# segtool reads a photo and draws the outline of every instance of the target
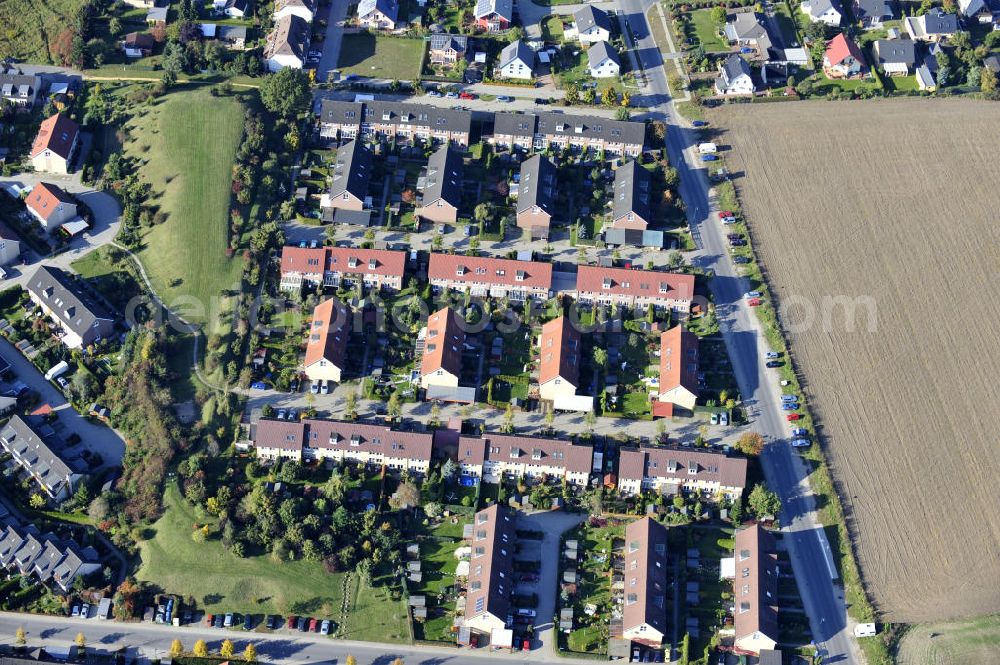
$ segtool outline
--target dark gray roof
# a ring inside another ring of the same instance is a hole
[[[517,212],[519,213],[537,206],[550,215],[555,215],[555,200],[557,177],[557,170],[555,165],[546,157],[537,154],[522,163],[520,171],[520,179],[517,203]]]
[[[538,115],[536,133],[547,135],[581,136],[593,139],[601,138],[611,143],[618,143],[643,145],[645,136],[645,124],[638,122],[612,120],[604,118],[548,112]]]
[[[402,102],[376,101],[369,101],[364,103],[364,116],[365,122],[373,122],[426,127],[432,130],[444,130],[467,133],[471,131],[471,112]]]
[[[475,15],[476,19],[485,17],[495,13],[509,21],[513,20],[513,0],[477,0]]]
[[[937,56],[938,54],[942,52],[942,46],[938,43],[932,43],[929,47],[924,55],[922,65],[926,68],[928,73],[934,75],[935,80],[939,67]]]
[[[535,52],[522,40],[516,40],[506,46],[501,52],[499,60],[499,67],[504,67],[509,63],[518,59],[525,63],[529,68],[534,69],[535,63]]]
[[[216,29],[216,37],[221,40],[227,40],[231,41],[246,40],[247,34],[247,29],[243,26],[218,25]]]
[[[352,194],[363,201],[367,193],[371,172],[373,157],[371,151],[366,148],[362,141],[354,140],[338,148],[332,184],[329,193],[331,198],[338,198],[346,192]]]
[[[874,43],[874,50],[878,58],[879,65],[890,64],[905,64],[912,67],[916,64],[916,51],[915,42],[908,40],[897,39],[895,40],[879,40]]]
[[[41,266],[30,279],[27,285],[29,292],[55,314],[64,327],[86,340],[92,329],[104,328],[107,333],[114,321],[113,316],[99,303],[80,287],[69,275],[59,268],[48,266]]]
[[[578,32],[582,33],[596,26],[611,31],[611,22],[606,12],[589,4],[574,12],[574,19]]]
[[[56,454],[35,430],[19,416],[15,414],[0,432],[0,443],[6,451],[14,455],[22,466],[38,476],[54,496],[59,493],[63,485],[68,483],[70,476],[75,475],[70,467],[60,456]]]
[[[599,41],[589,47],[587,52],[588,58],[588,65],[592,68],[597,67],[607,59],[610,59],[620,66],[620,60],[616,51],[605,41]]]
[[[362,0],[358,5],[358,16],[363,17],[369,14],[376,9],[388,17],[395,23],[398,17],[399,5],[398,0]]]
[[[279,19],[273,31],[268,38],[264,53],[264,58],[270,58],[279,55],[291,55],[301,60],[305,60],[305,50],[310,37],[310,28],[308,23],[298,15],[288,15]]]
[[[328,215],[329,209],[324,211],[323,221],[336,223],[367,227],[371,224],[371,210],[363,210],[359,211],[342,209],[333,209],[331,215]]]
[[[362,103],[358,102],[349,102],[325,99],[321,103],[320,121],[326,123],[349,124],[360,124],[364,107]]]
[[[451,149],[449,144],[445,144],[432,154],[428,161],[425,188],[423,194],[423,205],[426,206],[438,200],[444,200],[457,208],[460,204],[462,191],[462,170],[463,164],[461,154]]]
[[[0,73],[0,88],[4,97],[18,97],[21,90],[25,90],[28,96],[32,96],[36,95],[41,84],[39,76],[29,75],[23,75],[12,73]]]
[[[504,135],[519,136],[529,138],[533,136],[535,132],[537,124],[537,116],[532,113],[496,113],[494,120],[494,134],[499,135]]]
[[[244,13],[248,12],[249,4],[249,0],[228,0],[224,8],[229,9],[234,8]]]
[[[986,57],[983,62],[984,66],[988,68],[995,73],[1000,72],[1000,55],[993,54]]]
[[[737,54],[730,54],[723,63],[722,68],[723,74],[727,82],[731,82],[743,74],[751,76],[750,68],[746,61]]]
[[[956,15],[947,13],[939,9],[931,11],[924,15],[924,24],[926,34],[952,34],[958,30],[958,19]]]
[[[753,12],[740,12],[726,25],[726,34],[730,39],[749,40],[755,41],[759,47],[766,50],[771,48],[773,40],[767,27],[763,15]]]
[[[854,0],[854,11],[856,19],[871,18],[876,18],[880,19],[893,18],[897,15],[894,4],[891,0]]]
[[[613,210],[613,219],[619,219],[631,212],[648,222],[650,221],[650,209],[652,193],[652,184],[650,172],[633,159],[615,170]]]
[[[642,231],[631,229],[605,227],[602,231],[604,235],[604,240],[607,245],[628,245],[645,247],[662,248],[664,245],[664,232],[659,230],[653,230],[647,229]]]
[[[468,41],[468,37],[463,35],[456,35],[439,33],[430,35],[430,50],[444,50],[450,47],[457,52],[463,52],[467,49]]]

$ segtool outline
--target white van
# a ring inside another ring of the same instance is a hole
[[[854,629],[854,635],[857,637],[868,637],[877,635],[876,623],[863,623],[861,624],[857,624]]]
[[[698,147],[699,154],[705,155],[706,154],[715,154],[717,151],[717,146],[715,143],[708,142],[704,143],[700,143]]]
[[[53,380],[68,371],[69,367],[66,361],[61,361],[50,369],[45,375],[45,379],[49,381]]]

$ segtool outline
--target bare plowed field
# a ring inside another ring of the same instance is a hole
[[[1000,508],[997,490],[1000,479],[1000,245],[1000,105],[961,100],[900,100],[856,103],[797,103],[728,107],[712,118],[727,131],[719,140],[733,148],[726,165],[747,175],[737,181],[759,255],[785,311],[781,315],[819,423],[832,470],[840,485],[866,587],[885,617],[896,621],[927,622],[1000,611]],[[857,305],[852,326],[844,302]]]

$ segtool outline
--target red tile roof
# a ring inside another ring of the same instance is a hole
[[[593,448],[591,444],[570,442],[565,440],[496,434],[485,434],[483,438],[486,444],[485,459],[490,460],[524,463],[559,469],[565,468],[566,472],[589,473],[593,462]],[[537,454],[539,459],[533,459]]]
[[[862,67],[865,66],[865,61],[860,49],[857,44],[842,32],[827,43],[825,58],[831,66],[839,64],[848,56],[852,56],[860,63]]]
[[[58,113],[42,122],[33,144],[30,156],[33,158],[47,149],[63,158],[68,160],[75,139],[79,131],[79,125],[68,117]]]
[[[326,271],[354,274],[403,277],[405,268],[406,253],[401,251],[364,249],[341,247],[302,248],[293,246],[285,246],[282,251],[281,262],[281,274],[294,272],[307,274],[312,273],[321,274]]]
[[[695,395],[699,393],[698,382],[698,349],[699,341],[696,335],[682,327],[678,325],[660,334],[660,358],[659,393],[663,393],[676,388],[682,386]]]
[[[479,466],[483,465],[486,455],[486,443],[484,439],[476,437],[460,436],[457,457],[458,464],[466,464],[474,466]]]
[[[427,332],[421,366],[421,375],[428,375],[442,369],[457,377],[461,375],[462,352],[466,337],[457,313],[448,306],[428,316]]]
[[[747,460],[741,457],[731,457],[722,453],[685,447],[647,447],[639,449],[622,449],[619,463],[619,480],[641,480],[645,477],[671,479],[682,483],[692,481],[717,482],[723,487],[744,488],[746,484]],[[694,468],[694,473],[690,473],[690,468]]]
[[[739,639],[760,632],[774,640],[778,639],[778,606],[777,595],[778,571],[776,549],[773,535],[757,524],[736,531],[734,552],[735,564],[734,593],[734,617],[735,639]]]
[[[629,523],[625,531],[625,545],[623,629],[627,631],[646,624],[662,633],[666,633],[667,571],[667,532],[664,526],[648,517]],[[658,647],[659,641],[653,641]]]
[[[530,261],[523,261],[485,257],[475,257],[437,253],[432,253],[429,261],[428,280],[448,280],[473,284],[501,285],[511,287],[538,288],[551,289],[552,281],[552,264]]]
[[[694,293],[695,277],[691,275],[663,272],[594,266],[579,266],[577,278],[577,292],[582,293],[629,295],[635,297],[660,298],[668,298],[676,300],[692,300]]]
[[[581,345],[581,337],[579,331],[566,316],[561,316],[543,325],[540,340],[540,361],[539,384],[543,385],[551,380],[560,377],[574,386],[578,386]]]
[[[431,461],[433,434],[396,431],[384,426],[342,421],[307,419],[300,422],[268,419],[260,419],[256,425],[255,444],[262,448],[275,448],[294,451],[300,450],[305,446],[316,449],[355,451],[381,454],[387,458],[408,459],[418,461]]]
[[[256,425],[255,436],[255,445],[259,448],[270,448],[291,451],[301,451],[305,438],[305,422],[299,422],[282,420],[260,419]]]
[[[47,221],[52,214],[59,208],[60,204],[75,204],[74,199],[62,189],[55,185],[38,182],[25,199],[26,206],[34,212],[41,218]]]
[[[315,307],[309,329],[304,366],[307,368],[324,359],[340,369],[344,369],[346,350],[351,326],[350,310],[336,298],[329,298]]]

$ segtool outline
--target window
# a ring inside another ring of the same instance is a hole
[[[635,558],[631,561],[630,568],[632,570],[636,570],[638,566],[638,562]]]
[[[749,559],[751,555],[751,551],[748,549],[742,549],[740,552],[740,560],[743,561]]]
[[[637,594],[631,593],[626,596],[626,605],[631,605],[635,604],[638,600]]]
[[[746,613],[750,611],[750,603],[744,601],[740,603],[740,606],[739,610],[741,614]]]
[[[477,598],[475,605],[475,610],[478,614],[484,610],[485,602],[485,597]]]
[[[629,542],[629,553],[634,553],[640,549],[640,542],[637,540],[633,540]]]

